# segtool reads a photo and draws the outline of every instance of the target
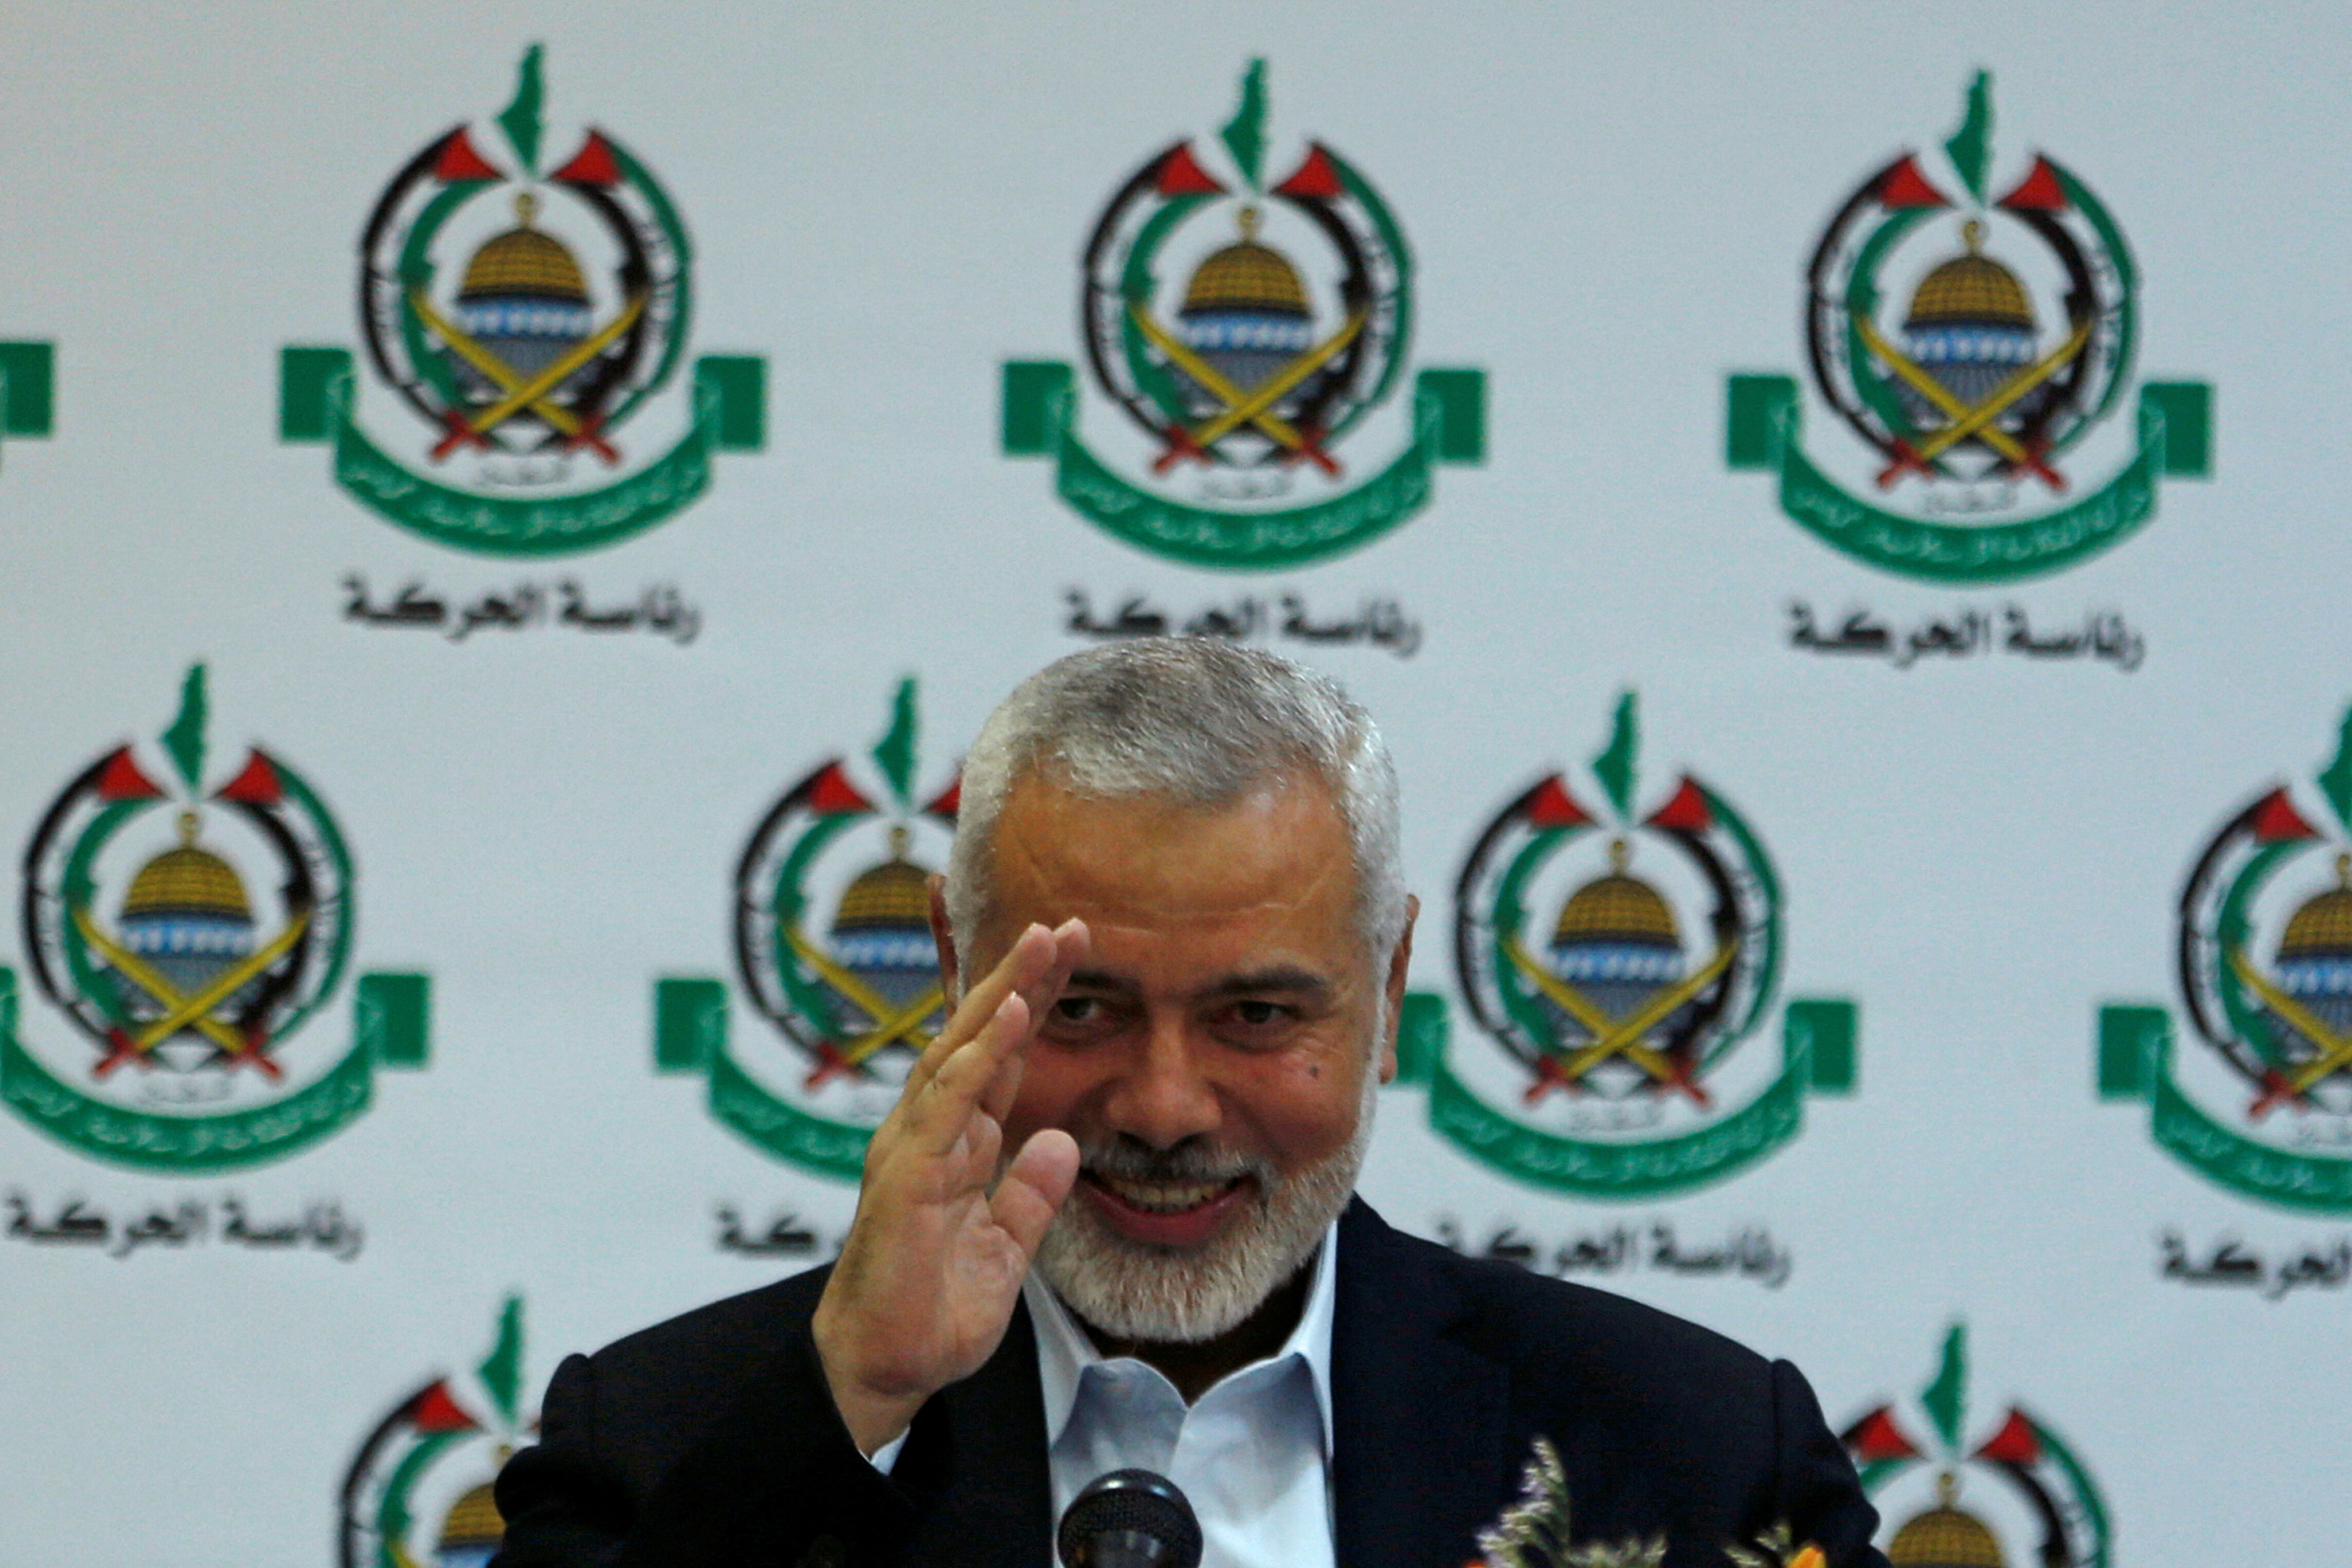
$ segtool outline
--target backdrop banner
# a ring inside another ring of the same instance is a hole
[[[489,1488],[563,1355],[827,1260],[847,1233],[866,1144],[946,1014],[926,890],[954,841],[965,749],[1014,682],[1061,654],[1149,636],[1214,637],[1280,652],[1338,677],[1376,714],[1398,760],[1416,926],[1398,1054],[1360,1186],[1390,1222],[1460,1251],[1640,1299],[1801,1365],[1858,1466],[1898,1563],[2338,1563],[2352,1502],[2321,1479],[2352,1431],[2326,1353],[2352,1335],[2352,733],[2343,440],[2348,14],[2211,5],[1358,7],[1281,18],[1220,6],[459,7],[17,7],[0,112],[0,1568],[479,1568],[503,1531]]]

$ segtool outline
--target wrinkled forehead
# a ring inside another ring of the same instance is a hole
[[[1016,930],[1029,921],[1079,916],[1106,928],[1202,936],[1247,925],[1292,942],[1349,938],[1357,877],[1348,836],[1329,791],[1313,778],[1272,778],[1216,806],[1196,806],[1155,795],[1089,795],[1061,786],[1049,774],[1031,773],[1015,782],[997,827],[989,877],[989,926]]]

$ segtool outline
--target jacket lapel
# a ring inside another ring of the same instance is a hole
[[[1349,1568],[1461,1568],[1476,1557],[1475,1531],[1492,1521],[1512,1495],[1518,1459],[1508,1441],[1509,1371],[1452,1334],[1468,1310],[1451,1283],[1358,1198],[1340,1221],[1333,1336],[1333,1486],[1336,1561]],[[995,1355],[972,1377],[940,1393],[919,1417],[892,1479],[926,1499],[925,1519],[904,1556],[907,1563],[953,1563],[976,1568],[1039,1568],[1055,1561],[1050,1480],[1034,1331],[1024,1305],[1018,1309]]]
[[[927,1500],[924,1520],[903,1556],[909,1564],[950,1563],[981,1568],[1045,1568],[1054,1562],[1052,1507],[1045,1416],[1033,1327],[1024,1304],[1019,1306],[995,1354],[972,1376],[940,1392],[919,1415],[892,1479]]]
[[[1461,1568],[1478,1555],[1474,1532],[1492,1520],[1511,1495],[1517,1456],[1508,1444],[1508,1369],[1449,1333],[1467,1311],[1452,1284],[1357,1198],[1340,1220],[1333,1341],[1335,1559],[1348,1568]]]

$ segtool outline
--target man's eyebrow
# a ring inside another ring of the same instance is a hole
[[[1331,990],[1330,981],[1308,970],[1294,965],[1276,965],[1269,968],[1230,975],[1213,982],[1196,994],[1202,998],[1212,999],[1250,994],[1323,994]],[[1141,988],[1132,978],[1106,971],[1081,969],[1072,973],[1066,989],[1126,995],[1136,994]]]
[[[1133,995],[1141,988],[1131,979],[1105,971],[1080,969],[1073,972],[1066,984],[1066,990],[1080,990]]]
[[[1266,969],[1228,976],[1207,986],[1200,994],[1211,998],[1247,994],[1321,994],[1331,990],[1329,980],[1303,968],[1290,965],[1277,965]]]

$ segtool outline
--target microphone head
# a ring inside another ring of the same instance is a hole
[[[1057,1533],[1057,1552],[1064,1568],[1198,1568],[1202,1550],[1202,1531],[1188,1500],[1171,1480],[1148,1470],[1129,1468],[1101,1476],[1084,1488],[1065,1513]]]

